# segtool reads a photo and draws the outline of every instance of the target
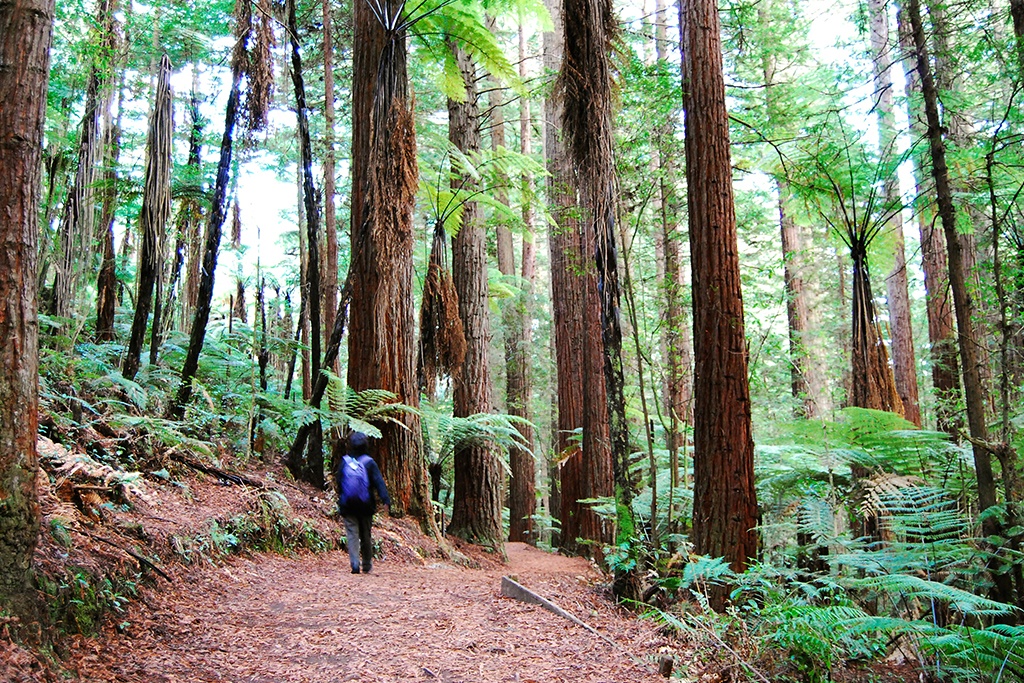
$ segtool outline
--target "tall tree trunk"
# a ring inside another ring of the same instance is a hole
[[[164,320],[161,325],[161,329],[166,329],[172,326],[177,299],[181,298],[181,308],[184,314],[185,306],[185,296],[182,292],[181,272],[185,264],[186,249],[192,249],[190,240],[198,241],[197,229],[201,218],[201,206],[195,194],[199,189],[202,122],[198,109],[198,69],[193,64],[193,75],[192,92],[188,106],[191,122],[189,138],[189,148],[185,176],[190,185],[185,196],[181,199],[175,221],[175,237],[174,257],[168,280],[168,292],[164,309]]]
[[[201,233],[203,209],[196,196],[183,201],[179,211],[179,227],[187,248],[187,268],[181,300],[181,320],[180,329],[186,329],[192,318],[197,305],[199,286],[202,275],[202,237]],[[191,121],[190,144],[187,164],[191,180],[194,184],[193,191],[197,193],[201,188],[201,144],[204,121],[199,112],[199,73],[198,64],[193,64],[192,92],[189,107]]]
[[[532,180],[525,175],[521,180],[524,197],[522,215],[524,227],[521,269],[522,288],[508,307],[515,315],[506,325],[507,377],[507,409],[512,414],[529,419],[531,384],[527,352],[531,345],[529,303],[531,298],[535,271],[535,253],[533,243],[533,215],[530,202],[524,198],[532,195]],[[536,543],[533,518],[536,506],[535,486],[536,464],[532,453],[514,446],[510,453],[511,482],[509,493],[509,540]],[[520,153],[530,157],[532,130],[530,112],[530,98],[520,97]],[[526,40],[524,28],[519,25],[519,78],[526,83]],[[536,450],[533,430],[528,426],[519,424],[518,429],[531,452]]]
[[[0,499],[4,510],[0,518],[0,604],[11,607],[15,615],[30,613],[29,569],[39,532],[40,510],[36,492],[38,469],[36,445],[38,414],[37,240],[41,160],[49,67],[49,52],[54,6],[49,0],[26,0],[11,2],[0,1],[0,102],[17,105],[0,107],[0,196],[0,243],[0,337],[5,341],[0,346]]]
[[[730,156],[718,10],[715,0],[689,0],[686,16],[686,50],[688,82],[684,83],[688,201],[693,282],[695,374],[693,543],[696,554],[724,557],[736,571],[742,571],[757,552],[757,505],[754,481],[750,402]],[[715,609],[723,610],[726,592],[714,589],[709,597]]]
[[[309,302],[307,309],[310,327],[310,373],[313,384],[319,381],[321,357],[321,304],[319,240],[320,228],[320,211],[312,170],[312,152],[296,14],[296,0],[287,0],[288,24],[291,47],[291,75],[295,92],[302,174],[303,199],[306,217],[307,247],[307,261],[306,274]],[[320,447],[322,440],[321,429],[314,427],[314,438],[310,441],[302,469],[303,479],[318,488],[324,488],[323,452]]]
[[[966,150],[972,148],[975,124],[967,107],[958,106],[956,93],[960,93],[963,87],[963,75],[956,65],[956,51],[965,47],[955,44],[956,30],[948,21],[946,3],[932,1],[925,3],[933,27],[934,65],[933,79],[941,112],[942,122],[953,150]],[[978,265],[980,236],[984,234],[988,221],[984,211],[975,207],[972,202],[964,202],[962,208],[969,218],[967,222],[973,228],[964,232],[964,222],[957,231],[963,263],[965,283],[974,306],[974,325],[977,329],[976,351],[981,382],[987,389],[992,383],[989,341],[998,338],[989,322],[997,317],[989,307],[986,297],[982,296],[981,269]],[[955,158],[954,168],[948,172],[952,195],[970,195],[973,191],[972,180],[956,172],[965,167],[965,162]],[[986,402],[986,419],[991,418],[995,411],[994,394],[988,394]]]
[[[92,66],[87,86],[85,109],[82,121],[78,155],[78,166],[65,203],[59,238],[59,247],[50,308],[52,314],[63,317],[74,317],[83,267],[91,257],[96,213],[96,199],[95,186],[98,156],[102,148],[100,130],[101,111],[98,105],[102,84],[101,69],[97,59]],[[99,10],[101,17],[111,12],[109,2],[102,2]]]
[[[586,498],[583,486],[584,471],[582,451],[576,433],[583,427],[582,312],[581,278],[575,276],[582,261],[575,236],[578,228],[570,186],[570,168],[561,136],[562,105],[558,98],[548,97],[544,104],[545,140],[545,156],[548,170],[547,193],[555,224],[549,232],[549,246],[551,261],[551,290],[557,377],[557,426],[554,450],[557,454],[560,505],[556,508],[561,520],[561,547],[571,552],[579,552],[581,547],[578,541],[582,536],[581,522],[584,509],[579,500]],[[545,71],[556,72],[562,62],[563,46],[563,22],[560,0],[545,0],[554,24],[553,30],[543,34]]]
[[[325,343],[333,329],[338,297],[338,252],[336,202],[335,155],[334,143],[335,107],[333,26],[332,9],[330,0],[322,0],[323,31],[324,107],[324,122],[325,128],[323,168],[324,180],[324,217],[325,245],[322,271],[323,275],[322,299],[322,323]],[[339,368],[336,362],[330,370],[337,372]]]
[[[170,176],[172,161],[172,112],[173,100],[170,86],[171,64],[165,53],[160,61],[157,77],[157,85],[147,147],[147,166],[142,208],[139,223],[142,237],[136,298],[136,306],[130,338],[122,368],[122,375],[133,380],[138,371],[156,281],[160,276],[163,264],[166,224],[170,214],[171,193]]]
[[[922,426],[912,327],[902,216],[902,211],[892,211],[888,224],[893,238],[894,264],[886,279],[895,383],[904,411],[905,418],[919,427]],[[896,133],[894,117],[891,66],[897,54],[890,41],[888,7],[885,0],[868,0],[870,35],[873,58],[875,90],[881,157],[884,164],[896,154]],[[900,206],[901,202],[895,165],[891,173],[886,174],[883,190],[883,202],[886,207]]]
[[[113,90],[108,94],[104,117],[104,138],[105,158],[103,176],[103,200],[100,223],[102,229],[101,264],[97,280],[97,307],[96,342],[114,341],[115,337],[114,324],[116,311],[117,291],[116,260],[114,226],[118,193],[118,165],[120,160],[122,120],[124,108],[124,73],[121,69],[116,89],[118,95],[116,118],[112,118],[110,108],[113,98]],[[120,38],[117,34],[116,22],[111,23],[110,39],[112,48],[120,43]]]
[[[348,384],[357,391],[376,387],[394,392],[403,403],[415,407],[420,403],[416,377],[415,312],[413,306],[412,221],[417,182],[415,129],[409,102],[405,34],[398,25],[379,25],[367,3],[353,3],[354,17],[352,184],[352,245],[349,281],[351,289]],[[385,425],[377,454],[392,497],[392,515],[412,514],[432,517],[426,485],[419,418],[407,414],[403,419],[407,428]],[[403,3],[384,0],[381,4],[389,18],[401,16]]]
[[[655,237],[655,248],[661,252],[661,258],[657,259],[661,277],[661,289],[665,297],[661,342],[662,357],[666,359],[665,377],[663,391],[665,408],[668,418],[666,445],[670,454],[670,498],[674,497],[675,490],[679,485],[679,452],[686,447],[685,425],[692,424],[692,375],[690,371],[692,356],[691,333],[683,304],[684,283],[681,245],[683,240],[679,224],[680,203],[678,188],[678,168],[674,161],[675,155],[681,151],[675,143],[675,128],[670,122],[666,122],[657,129],[657,151],[655,158],[660,172],[658,176],[659,187],[655,195],[660,224]],[[667,33],[668,17],[664,0],[656,0],[656,56],[660,63],[667,64],[669,44]]]
[[[930,65],[919,0],[907,0],[907,6],[912,32],[928,128],[928,136],[939,216],[947,242],[950,284],[953,294],[967,410],[968,425],[972,441],[978,491],[978,508],[981,513],[996,504],[996,488],[993,473],[986,416],[986,394],[977,346],[978,342],[974,325],[974,301],[967,283],[962,246],[956,231],[956,213],[945,155],[945,145],[939,113],[938,96]],[[1008,602],[1012,592],[1009,575],[997,571],[992,575],[996,586],[996,598]],[[982,524],[985,537],[999,533],[999,521],[993,516],[988,516]]]
[[[238,115],[245,51],[244,44],[249,31],[249,22],[239,22],[236,31],[236,44],[232,60],[231,85],[225,111],[225,122],[220,149],[220,154],[210,210],[204,234],[201,272],[194,317],[191,325],[189,343],[183,365],[181,381],[168,413],[174,418],[179,419],[183,417],[192,393],[192,383],[198,369],[198,361],[203,346],[212,303],[214,280],[222,231],[226,216],[226,200],[232,162],[234,136]]]
[[[621,332],[618,327],[619,292],[615,248],[614,169],[611,158],[611,78],[607,51],[613,18],[611,4],[604,0],[564,0],[564,56],[559,78],[563,96],[562,126],[567,138],[574,182],[582,212],[578,234],[582,288],[583,335],[582,352],[583,400],[583,494],[588,498],[630,496],[632,488],[627,479],[628,434],[625,423],[622,393]],[[581,511],[581,537],[600,543],[610,543],[614,538],[612,526],[588,506]],[[628,512],[628,502],[619,509]]]
[[[937,428],[957,438],[961,422],[957,407],[960,402],[959,364],[953,315],[953,304],[949,287],[945,235],[933,220],[934,210],[925,188],[925,177],[930,163],[928,150],[924,150],[914,155],[918,210],[917,210],[925,288],[933,390],[935,394]],[[921,105],[921,85],[917,70],[914,41],[911,28],[901,7],[897,15],[902,60],[907,82],[908,114],[912,135],[915,140],[927,139],[927,127],[915,113]]]
[[[466,343],[465,361],[453,378],[453,413],[457,418],[491,412],[491,387],[488,360],[490,333],[488,309],[487,257],[484,231],[476,202],[467,200],[463,205],[462,224],[452,244],[452,271]],[[448,528],[449,533],[476,543],[500,547],[502,539],[501,506],[502,468],[492,447],[481,445],[459,448],[454,455],[454,493],[452,515]],[[451,40],[450,47],[462,75],[466,90],[465,101],[448,100],[449,122],[449,140],[455,148],[470,156],[480,151],[480,135],[476,88],[476,68],[465,49]],[[475,186],[467,170],[455,167],[452,190],[472,192]]]

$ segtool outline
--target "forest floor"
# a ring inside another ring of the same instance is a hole
[[[403,557],[380,559],[370,575],[349,573],[347,557],[339,551],[290,557],[266,555],[238,559],[200,575],[175,591],[156,594],[131,612],[126,634],[106,633],[101,639],[81,642],[77,671],[82,680],[163,683],[222,681],[257,683],[322,683],[340,681],[614,681],[622,683],[657,680],[650,658],[668,643],[651,624],[626,615],[595,594],[594,585],[600,578],[586,561],[548,554],[521,544],[508,544],[508,564],[472,569],[441,561],[419,563]],[[606,641],[552,612],[500,596],[501,575],[510,574],[582,618],[612,642]]]
[[[36,573],[50,582],[48,602],[71,604],[73,617],[47,627],[30,624],[44,634],[43,639],[4,638],[26,630],[8,630],[12,619],[0,619],[0,681],[61,681],[169,683],[226,681],[236,683],[370,681],[605,681],[623,683],[658,680],[657,663],[665,653],[684,659],[684,643],[660,631],[657,625],[613,604],[607,576],[589,561],[545,552],[524,544],[506,544],[506,558],[466,544],[445,547],[421,533],[414,520],[377,515],[374,533],[379,555],[371,574],[352,575],[340,543],[343,533],[329,494],[289,481],[278,465],[233,462],[226,452],[215,463],[225,471],[241,472],[251,485],[238,485],[215,475],[200,474],[170,457],[140,465],[137,475],[103,463],[101,440],[92,444],[89,455],[40,438],[39,494],[44,522],[35,560]],[[301,549],[275,553],[230,547],[254,521],[267,526],[289,526],[280,536],[288,540],[316,535],[335,548],[323,553]],[[501,595],[501,577],[509,576],[588,624],[593,632],[549,611]]]
[[[710,637],[677,635],[613,602],[609,577],[588,560],[563,556],[518,543],[505,544],[505,557],[478,547],[426,537],[413,520],[377,515],[374,531],[378,557],[371,574],[352,575],[340,543],[343,535],[331,494],[292,481],[277,462],[235,459],[228,447],[199,461],[175,451],[138,448],[129,473],[110,454],[145,436],[79,434],[71,450],[42,437],[39,442],[41,473],[36,484],[43,522],[33,568],[51,617],[27,624],[0,613],[0,683],[87,683],[296,683],[422,681],[481,683],[513,681],[630,683],[659,680],[658,661],[669,654],[675,661],[674,679],[704,683],[780,679],[752,670],[749,663],[792,676],[784,657],[762,657]],[[912,667],[880,661],[866,670],[855,664],[834,668],[832,681],[908,681],[917,677]],[[501,595],[505,575],[585,622],[587,628],[547,610]]]

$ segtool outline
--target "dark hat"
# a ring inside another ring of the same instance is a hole
[[[370,438],[365,433],[359,432],[353,432],[349,437],[348,441],[349,445],[349,451],[354,454],[368,454],[369,444]]]

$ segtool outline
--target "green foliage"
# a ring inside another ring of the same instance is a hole
[[[330,425],[341,427],[346,430],[357,431],[378,439],[382,436],[380,429],[374,423],[395,425],[408,429],[402,417],[412,414],[419,415],[419,410],[398,402],[396,394],[385,390],[369,389],[358,392],[347,386],[343,380],[329,371],[324,371],[328,376],[327,394],[328,402],[328,410],[324,414]],[[296,413],[304,423],[315,418],[316,411],[308,407]]]
[[[183,561],[189,564],[209,563],[214,565],[229,555],[249,552],[272,552],[287,554],[303,549],[318,552],[329,551],[340,547],[340,536],[333,538],[326,536],[308,522],[296,518],[286,498],[280,492],[266,490],[255,497],[250,511],[225,519],[210,519],[203,530],[190,534],[177,534],[171,537],[172,551]]]
[[[507,473],[511,474],[507,460],[508,451],[514,448],[533,455],[519,428],[524,427],[535,428],[530,421],[514,415],[493,413],[480,413],[464,417],[455,417],[440,411],[427,411],[424,415],[424,431],[430,441],[431,462],[446,463],[461,449],[478,447],[495,448],[507,457],[500,459]]]
[[[51,621],[67,634],[96,635],[103,619],[112,614],[123,614],[129,600],[136,596],[139,575],[108,575],[98,576],[86,569],[68,565],[58,576],[37,575],[37,582],[49,608]]]

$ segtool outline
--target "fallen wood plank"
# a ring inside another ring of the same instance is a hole
[[[628,656],[638,665],[651,671],[655,670],[651,664],[640,659],[628,651],[618,643],[551,601],[526,588],[508,576],[503,576],[501,584],[501,595],[526,603],[537,605],[580,626],[608,643]]]
[[[588,630],[596,635],[600,635],[595,629],[565,610],[538,594],[530,590],[505,575],[501,584],[501,595],[526,603],[538,605]]]

